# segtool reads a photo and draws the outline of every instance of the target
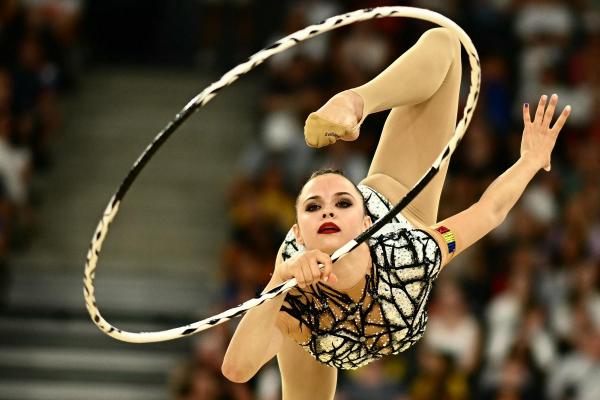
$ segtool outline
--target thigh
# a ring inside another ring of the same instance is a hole
[[[461,60],[457,59],[450,68],[443,83],[433,96],[422,103],[397,107],[391,110],[383,129],[381,137],[367,176],[361,183],[374,188],[386,196],[392,203],[396,203],[411,189],[430,167],[453,135],[456,124],[461,76]],[[447,164],[414,199],[403,212],[407,217],[428,226],[436,223],[439,202],[447,171]]]
[[[281,349],[277,356],[282,379],[282,384],[283,400],[311,400],[320,399],[329,400],[334,399],[337,381],[337,369],[320,363],[315,359],[297,343],[287,336],[284,339]]]

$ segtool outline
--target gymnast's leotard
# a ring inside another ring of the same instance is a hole
[[[396,354],[407,349],[420,339],[424,332],[427,320],[426,303],[434,280],[440,271],[441,263],[441,251],[437,243],[429,233],[416,228],[400,214],[368,240],[373,269],[358,283],[360,295],[353,297],[319,282],[303,289],[296,287],[288,292],[280,310],[297,320],[303,336],[294,339],[319,362],[341,369],[356,369],[388,354]],[[392,206],[384,196],[368,186],[358,185],[365,199],[368,213],[374,221],[387,213]],[[292,230],[286,236],[282,255],[284,260],[305,249],[296,242]]]

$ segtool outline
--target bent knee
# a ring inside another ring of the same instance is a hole
[[[423,39],[431,42],[431,44],[439,48],[441,52],[449,51],[449,55],[454,58],[458,58],[460,61],[460,50],[461,46],[460,41],[457,34],[453,31],[447,28],[443,27],[439,27],[437,28],[433,28],[425,32],[422,36]]]

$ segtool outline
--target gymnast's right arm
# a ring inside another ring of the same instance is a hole
[[[222,372],[225,377],[234,382],[241,383],[246,382],[254,376],[262,366],[278,353],[283,343],[284,335],[288,334],[285,323],[279,316],[281,307],[285,298],[285,292],[268,301],[248,311],[241,320],[233,336],[226,352],[222,366]],[[328,254],[315,250],[311,250],[297,255],[284,262],[281,256],[283,244],[278,253],[274,274],[262,293],[294,277],[297,279],[299,287],[303,288],[330,275],[332,267],[332,263]],[[320,270],[318,264],[323,264],[324,268]]]

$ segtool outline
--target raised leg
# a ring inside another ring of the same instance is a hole
[[[369,113],[391,109],[383,129],[382,134],[367,176],[361,183],[379,191],[395,204],[401,199],[427,170],[446,145],[453,134],[456,123],[461,75],[460,43],[453,33],[443,28],[437,28],[426,32],[418,42],[379,75],[366,84],[350,90],[362,97],[364,107],[360,123]],[[403,214],[411,221],[428,226],[436,223],[440,197],[447,171],[447,165],[436,176],[404,210]]]

